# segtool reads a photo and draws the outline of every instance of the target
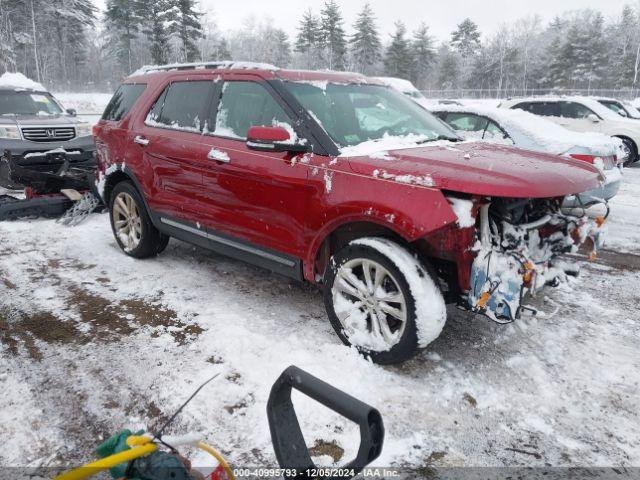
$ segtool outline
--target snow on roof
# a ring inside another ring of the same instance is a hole
[[[7,88],[17,90],[30,90],[46,92],[47,90],[44,86],[30,79],[21,73],[17,72],[16,73],[6,72],[0,76],[0,88]]]
[[[617,146],[616,141],[609,136],[599,133],[583,133],[571,131],[543,117],[518,109],[510,109],[473,105],[462,106],[448,105],[440,105],[432,109],[435,112],[451,112],[470,113],[487,117],[499,124],[509,135],[518,147],[555,154],[563,154],[575,147],[585,147],[597,155],[611,155],[615,153]]]
[[[186,70],[193,69],[197,70],[200,69],[256,69],[272,71],[276,71],[280,69],[272,64],[254,62],[238,61],[214,61],[210,62],[180,63],[161,65],[147,65],[140,68],[130,75],[134,76],[163,71]]]
[[[393,77],[372,77],[380,81],[387,86],[391,87],[404,93],[420,92],[409,80]]]

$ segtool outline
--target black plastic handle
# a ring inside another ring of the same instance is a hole
[[[356,475],[367,465],[379,456],[382,450],[384,437],[384,426],[380,413],[374,408],[302,370],[294,366],[290,366],[281,374],[272,387],[267,406],[267,412],[272,441],[278,463],[282,469],[296,469],[297,476],[285,476],[286,479],[311,478],[308,471],[316,468],[311,458],[299,424],[291,398],[291,390],[294,388],[304,394],[359,425],[361,441],[356,458],[340,469],[353,471],[355,475],[339,477],[343,479],[351,478]]]

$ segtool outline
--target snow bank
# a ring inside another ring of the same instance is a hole
[[[439,336],[446,320],[446,306],[442,295],[436,284],[417,259],[412,256],[409,252],[390,240],[382,238],[362,238],[353,241],[352,244],[367,246],[376,250],[388,258],[395,264],[405,277],[415,301],[416,323],[419,347],[424,348]]]
[[[0,88],[11,88],[17,90],[24,90],[47,91],[47,89],[42,85],[30,79],[24,75],[18,72],[14,73],[10,72],[6,72],[0,76]]]
[[[112,93],[102,93],[94,92],[88,93],[60,92],[53,95],[63,104],[65,108],[75,109],[80,114],[92,114],[101,115],[112,97]]]
[[[611,137],[600,133],[583,133],[571,131],[547,119],[519,109],[495,108],[481,105],[465,106],[441,105],[432,109],[437,112],[470,113],[487,117],[500,125],[509,135],[517,147],[559,155],[563,154],[575,147],[586,147],[595,155],[609,156],[616,154],[618,142]]]

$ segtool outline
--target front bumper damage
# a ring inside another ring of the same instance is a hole
[[[467,296],[467,308],[476,313],[482,314],[499,323],[510,323],[519,318],[524,310],[536,311],[524,304],[526,298],[533,295],[546,285],[556,285],[567,280],[567,275],[577,275],[578,269],[557,257],[561,254],[577,252],[581,247],[588,247],[590,259],[595,259],[596,252],[604,244],[604,223],[606,215],[594,216],[577,216],[556,211],[530,223],[515,225],[504,221],[498,226],[489,216],[489,203],[479,208],[479,241],[475,247],[477,254],[471,268],[470,289]]]

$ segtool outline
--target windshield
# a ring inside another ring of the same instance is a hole
[[[64,112],[49,93],[20,91],[0,91],[0,115],[56,115]]]
[[[628,116],[628,114],[623,107],[623,106],[618,103],[613,101],[601,100],[600,99],[600,103],[608,108],[613,111],[623,116]]]
[[[420,143],[442,139],[458,140],[457,135],[445,124],[401,93],[383,86],[359,84],[321,84],[297,82],[286,82],[287,87],[306,110],[310,112],[339,147],[355,146],[363,142],[391,137],[416,137]]]

